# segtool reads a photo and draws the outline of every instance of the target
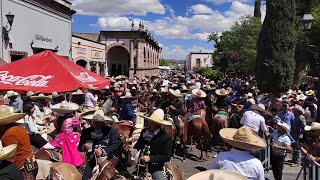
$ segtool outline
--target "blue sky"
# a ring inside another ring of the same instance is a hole
[[[149,31],[163,47],[162,57],[170,59],[185,59],[187,55],[190,51],[196,51],[213,52],[213,43],[207,43],[206,37],[213,32],[222,32],[229,29],[232,24],[242,16],[253,14],[253,6],[254,0],[163,0],[71,0],[73,7],[77,12],[73,17],[73,32],[98,32],[101,30],[130,30],[131,21],[134,21],[137,28],[139,22],[143,22]]]

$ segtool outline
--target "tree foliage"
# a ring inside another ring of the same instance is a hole
[[[170,66],[170,65],[169,61],[165,60],[166,59],[161,58],[159,62],[159,66]]]
[[[206,68],[203,68],[199,67],[201,68],[197,68],[196,67],[195,72],[204,76],[209,79],[213,79],[218,78],[223,76],[223,73],[217,70],[214,70]]]
[[[212,33],[208,38],[209,41],[214,41],[216,49],[214,53],[213,60],[214,66],[219,67],[222,72],[228,71],[235,72],[248,75],[254,73],[254,68],[256,53],[256,43],[258,39],[261,28],[261,22],[259,18],[246,16],[241,18],[239,22],[235,22],[231,29],[222,33],[222,37],[219,37],[217,33]]]
[[[269,92],[278,93],[287,91],[291,87],[295,68],[295,62],[294,58],[295,54],[296,38],[295,28],[296,18],[295,0],[277,0],[275,1],[266,1],[267,9],[266,15],[258,41],[256,63],[256,76],[259,89],[263,92]]]

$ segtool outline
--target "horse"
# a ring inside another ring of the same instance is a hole
[[[53,150],[38,150],[34,153],[35,159],[45,160],[55,162],[60,162],[62,160],[62,156],[61,153],[58,152]]]
[[[50,173],[48,178],[46,179],[51,180],[64,180],[69,179],[76,180],[80,180],[82,179],[82,175],[81,174],[76,167],[70,164],[65,163],[55,162],[50,165]]]
[[[114,166],[114,163],[116,162],[109,161],[103,158],[97,158],[97,164],[95,168],[93,170],[93,174],[91,178],[91,180],[109,180],[118,175],[118,174]]]
[[[229,117],[227,115],[223,114],[216,114],[213,118],[212,124],[210,128],[210,132],[212,133],[212,144],[215,146],[220,146],[224,143],[223,142],[220,137],[219,132],[221,129],[229,127],[228,126],[228,121]]]
[[[190,149],[192,152],[193,137],[197,143],[198,144],[200,145],[201,149],[201,153],[199,159],[204,159],[203,156],[204,147],[205,149],[206,157],[208,157],[207,151],[210,146],[210,141],[211,135],[208,124],[207,123],[205,120],[206,114],[206,112],[203,108],[202,110],[201,108],[200,113],[201,118],[195,118],[193,119],[184,126],[184,133],[185,131],[184,137],[184,141],[187,141],[188,136],[192,137],[191,138],[191,149]],[[205,147],[203,143],[203,141],[205,143]]]

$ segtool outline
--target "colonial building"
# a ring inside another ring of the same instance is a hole
[[[187,57],[186,60],[186,71],[193,70],[198,67],[211,68],[212,68],[212,57],[213,53],[198,51],[200,52],[190,52]]]
[[[106,45],[104,44],[88,38],[87,39],[81,36],[81,34],[76,33],[72,33],[72,58],[75,63],[102,76],[106,75]]]
[[[71,57],[71,22],[72,16],[75,12],[71,7],[71,3],[66,0],[0,0],[0,26],[1,24],[0,32],[1,36],[0,37],[1,44],[0,49],[0,58],[9,63],[46,50],[51,50],[62,56],[69,58]]]
[[[144,29],[144,25],[140,23],[138,29],[134,29],[134,25],[132,22],[131,27],[133,28],[129,31],[102,31],[98,34],[86,33],[77,33],[77,37],[78,36],[95,41],[97,41],[106,45],[106,75],[112,76],[125,75],[131,79],[135,76],[141,78],[147,75],[157,74],[159,71],[159,62],[161,54],[162,49],[159,45],[157,41],[151,36],[147,29]]]

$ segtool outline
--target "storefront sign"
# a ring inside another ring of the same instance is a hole
[[[24,86],[39,87],[48,87],[49,78],[50,79],[54,77],[53,75],[46,75],[48,76],[40,75],[36,75],[26,76],[28,77],[10,75],[8,71],[0,71],[0,83],[8,85]]]
[[[84,54],[85,56],[86,52],[86,48],[84,48],[78,47],[77,50],[77,54]]]
[[[42,35],[36,34],[35,36],[35,40],[40,41],[47,42],[48,43],[52,43],[53,41],[53,40],[49,38]]]
[[[92,50],[92,58],[95,59],[102,59],[103,57],[103,52],[101,51]]]
[[[80,75],[78,76],[74,75],[74,77],[83,83],[90,83],[95,82],[98,80],[96,79],[92,76],[90,75],[86,72],[82,72],[78,74]]]

